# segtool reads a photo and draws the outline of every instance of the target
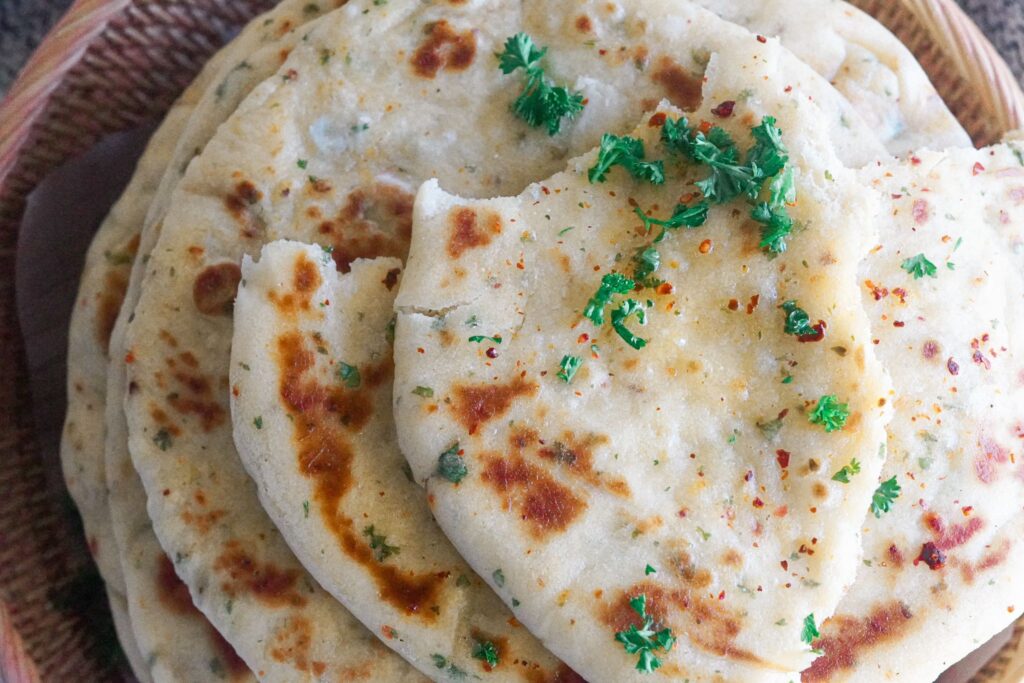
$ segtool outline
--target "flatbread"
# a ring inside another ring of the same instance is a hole
[[[114,527],[123,556],[133,629],[155,681],[204,680],[212,677],[235,681],[254,680],[245,662],[192,604],[187,588],[179,580],[153,533],[146,510],[145,493],[124,446],[108,450],[107,474]],[[249,54],[267,63],[266,74],[274,70],[293,43],[301,38],[295,29],[316,16],[307,3],[283,3],[275,12],[258,18],[207,65],[182,101],[189,106],[176,108],[159,130],[140,167],[161,166],[160,173],[171,162],[158,191],[154,183],[130,186],[122,202],[143,210],[128,215],[118,214],[101,229],[96,242],[118,238],[136,245],[150,199],[157,192],[149,213],[158,213],[176,179],[184,173],[184,167],[224,117],[264,74],[242,57]],[[379,670],[386,673],[396,668],[372,663],[381,653],[377,647],[360,648],[360,627],[352,622],[354,647],[337,658],[345,663],[345,675],[368,675]],[[300,659],[305,646],[299,632],[294,643],[278,641],[273,645],[281,652]],[[120,399],[107,406],[123,422]],[[117,259],[126,284],[128,259]],[[174,144],[155,150],[157,140],[170,141]],[[83,346],[85,352],[95,352],[91,338]],[[91,279],[83,281],[83,292],[93,288]],[[120,385],[114,372],[114,391]]]
[[[137,680],[141,683],[151,683],[152,679],[133,635],[127,607],[127,602],[123,595],[113,592],[108,587],[107,592],[109,605],[115,629],[119,642],[131,669]]]
[[[82,518],[89,549],[105,582],[124,596],[125,582],[111,524],[104,471],[104,438],[103,415],[106,393],[107,350],[111,332],[126,290],[130,268],[138,246],[138,228],[144,219],[149,199],[155,191],[180,132],[190,116],[197,92],[191,89],[170,109],[164,124],[154,133],[124,193],[101,225],[87,252],[82,276],[69,327],[67,392],[68,406],[61,441],[61,460],[65,481]]]
[[[263,243],[284,237],[333,244],[336,262],[344,269],[356,256],[403,255],[408,234],[411,191],[420,180],[436,175],[451,179],[455,189],[478,194],[512,192],[563,165],[568,155],[594,145],[604,131],[626,131],[648,101],[679,94],[681,83],[690,95],[703,63],[702,43],[712,40],[748,41],[773,52],[779,48],[683,3],[588,3],[553,11],[549,3],[475,2],[450,5],[391,0],[347,4],[307,33],[277,75],[256,89],[194,160],[172,198],[126,338],[129,390],[126,400],[131,456],[145,484],[154,529],[199,606],[252,665],[245,643],[271,642],[271,633],[302,617],[327,645],[338,641],[335,602],[303,571],[260,506],[256,492],[234,449],[228,417],[230,318],[222,314],[233,297],[242,253],[255,254]],[[508,112],[515,93],[490,56],[520,28],[551,49],[546,58],[550,77],[582,90],[590,100],[582,115],[556,137],[527,127]],[[786,55],[788,81],[796,91],[814,95],[822,129],[830,131],[851,163],[883,153],[866,129],[825,82]],[[277,595],[259,595],[239,581],[230,561],[241,547],[252,565],[288,578]],[[218,515],[210,525],[193,524],[200,495]],[[628,50],[643,48],[649,58],[641,75]],[[842,121],[860,128],[855,143]]]
[[[726,19],[745,26],[754,32],[777,37],[802,60],[829,80],[852,104],[892,154],[905,155],[922,148],[972,147],[970,138],[938,94],[920,64],[898,38],[871,16],[840,0],[696,0]]]
[[[236,309],[231,361],[232,417],[238,454],[258,485],[261,503],[297,556],[322,586],[364,620],[373,632],[383,633],[393,648],[423,671],[437,672],[438,665],[493,680],[567,680],[574,677],[527,632],[489,587],[465,564],[434,521],[422,491],[412,479],[397,443],[391,411],[391,355],[392,307],[401,268],[399,259],[357,260],[348,274],[339,274],[330,255],[319,246],[279,240],[263,247],[259,263],[244,258]],[[361,552],[347,553],[342,546],[359,548]]]
[[[447,193],[431,180],[417,195],[410,257],[397,300],[395,408],[401,447],[418,481],[424,481],[439,523],[463,555],[547,646],[588,680],[644,680],[634,655],[616,641],[616,634],[642,624],[628,602],[643,594],[659,629],[671,628],[678,641],[661,659],[666,675],[694,680],[786,680],[814,658],[800,631],[807,615],[828,616],[853,577],[860,550],[858,531],[881,469],[889,385],[872,352],[868,322],[860,303],[855,269],[871,238],[874,201],[833,154],[819,114],[777,76],[785,60],[754,42],[725,40],[713,50],[706,75],[704,103],[720,102],[724,92],[756,92],[720,124],[740,141],[763,116],[776,115],[791,156],[798,193],[793,215],[802,228],[774,261],[757,249],[759,237],[745,211],[728,205],[712,210],[706,226],[672,236],[659,245],[662,284],[631,294],[646,311],[647,327],[628,326],[650,342],[640,351],[580,315],[605,275],[631,271],[630,258],[655,237],[644,233],[633,209],[665,213],[704,171],[668,163],[664,187],[636,181],[620,169],[603,184],[588,181],[596,151],[570,162],[568,170],[529,187],[519,197],[472,201]],[[791,299],[828,325],[823,338],[801,340],[784,333],[783,302]],[[833,431],[812,423],[813,408],[828,394],[848,404],[852,421]],[[660,111],[634,130],[651,159],[666,157],[659,127],[680,113]],[[831,474],[857,458],[863,473],[846,484],[830,481]],[[583,365],[571,383],[557,374],[566,356],[576,356]],[[446,475],[452,450],[464,459],[461,482]],[[432,398],[418,397],[416,387],[430,387]],[[713,119],[706,109],[693,119]]]
[[[823,656],[803,676],[804,681],[929,681],[1015,620],[1024,605],[1024,584],[1019,567],[1024,554],[1024,465],[1021,461],[1024,429],[1024,288],[1020,259],[1007,258],[1024,225],[1024,170],[1009,145],[986,149],[920,153],[906,163],[868,167],[861,177],[884,198],[882,239],[861,266],[863,301],[872,321],[877,353],[893,377],[895,416],[888,428],[888,457],[882,478],[897,477],[903,486],[902,503],[879,519],[868,517],[864,531],[864,563],[835,615],[822,629]],[[938,268],[934,277],[913,278],[900,264],[922,253]]]

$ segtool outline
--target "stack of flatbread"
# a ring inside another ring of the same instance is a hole
[[[63,462],[130,661],[139,680],[904,681],[929,681],[1010,623],[1024,606],[1024,301],[1024,152],[1013,141],[976,151],[906,48],[872,19],[838,0],[749,0],[352,0],[334,5],[285,0],[216,55],[167,116],[90,249],[72,322]]]

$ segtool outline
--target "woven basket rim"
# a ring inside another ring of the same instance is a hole
[[[119,16],[132,0],[76,0],[69,9],[49,32],[24,65],[0,104],[0,188],[4,185],[7,177],[16,164],[22,146],[28,138],[34,125],[49,103],[51,97],[69,70],[78,64],[90,44],[106,27],[110,21]]]
[[[147,0],[76,0],[46,36],[26,63],[0,103],[0,216],[19,221],[24,199],[33,188],[22,183],[13,188],[11,180],[38,125],[60,94],[59,88],[70,72],[82,63],[88,49],[108,28],[110,24],[134,6],[146,4]],[[1008,131],[1024,126],[1024,93],[1020,82],[989,40],[954,0],[901,0],[921,17],[927,17],[952,43],[954,58],[964,77],[976,87],[1001,131]],[[13,625],[10,612],[0,598],[0,681],[20,683],[40,680],[38,671]],[[13,277],[13,273],[0,272],[0,281]],[[1024,630],[1023,619],[1017,622],[1017,631]],[[0,429],[14,423],[0,420]],[[170,4],[189,0],[165,0]],[[63,160],[55,160],[49,170]],[[3,405],[0,412],[10,409]]]

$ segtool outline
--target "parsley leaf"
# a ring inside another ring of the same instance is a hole
[[[655,238],[654,243],[661,242],[666,236],[668,231],[678,229],[682,227],[691,228],[696,228],[706,224],[710,205],[707,201],[702,201],[692,205],[677,204],[669,218],[664,220],[654,218],[646,215],[638,206],[634,211],[644,224],[645,231],[649,232],[654,225],[662,227],[661,233]]]
[[[787,300],[780,306],[786,314],[784,330],[786,334],[797,336],[817,335],[818,331],[811,324],[809,316],[805,310],[799,307],[797,301],[793,300]]]
[[[815,407],[808,416],[811,423],[822,425],[827,433],[843,429],[849,416],[848,404],[840,403],[835,395],[825,395],[820,398]]]
[[[345,386],[349,388],[358,388],[361,383],[361,376],[357,367],[340,361],[338,367],[336,374]]]
[[[262,416],[257,416],[253,421],[254,426],[258,429],[262,429],[263,425],[263,420]]]
[[[434,390],[430,387],[422,386],[418,386],[413,389],[411,393],[415,395],[419,396],[423,398],[432,398],[434,395]]]
[[[499,335],[491,336],[479,335],[475,335],[468,338],[468,341],[472,343],[479,343],[485,341],[489,341],[498,344],[502,344],[502,337]]]
[[[440,455],[436,472],[445,479],[452,483],[458,484],[468,473],[468,469],[463,459],[458,454],[461,446],[456,442],[447,450]]]
[[[569,384],[584,361],[580,356],[564,355],[560,363],[560,369],[556,376]]]
[[[400,553],[400,547],[389,545],[386,541],[386,536],[382,534],[376,534],[373,524],[363,529],[363,535],[370,539],[370,548],[374,550],[374,554],[375,558],[378,562],[382,562],[391,556],[396,555]]]
[[[844,466],[832,476],[832,480],[843,483],[850,483],[850,477],[859,473],[860,471],[860,464],[856,458],[852,458],[850,463]]]
[[[477,641],[472,652],[472,657],[485,662],[491,667],[497,666],[499,662],[499,654],[497,649],[493,642],[489,641]]]
[[[880,484],[873,494],[870,509],[876,518],[880,518],[883,513],[888,512],[891,508],[892,504],[898,497],[901,491],[895,475]]]
[[[566,88],[553,85],[546,77],[540,62],[547,50],[538,48],[527,33],[517,33],[506,40],[503,52],[498,55],[500,70],[507,75],[521,68],[525,74],[525,83],[523,91],[513,103],[513,112],[532,127],[546,126],[550,136],[559,133],[562,117],[572,118],[584,108],[583,94],[571,92]]]
[[[626,294],[635,287],[635,282],[625,276],[618,273],[609,273],[604,276],[598,290],[588,302],[583,312],[583,316],[598,326],[603,325],[605,321],[604,312],[605,307],[611,303],[612,297],[616,294]]]
[[[649,162],[644,160],[645,155],[643,142],[639,139],[627,136],[618,136],[606,133],[602,137],[598,157],[594,166],[588,170],[588,180],[592,183],[605,181],[607,173],[612,166],[618,165],[624,167],[632,177],[658,185],[663,184],[665,180],[663,162],[659,160]]]
[[[636,666],[637,670],[646,673],[650,673],[661,666],[661,662],[653,653],[659,649],[667,653],[672,649],[676,640],[670,628],[665,628],[655,632],[653,618],[646,612],[646,597],[643,593],[629,600],[631,608],[638,613],[643,621],[641,628],[637,628],[635,624],[631,624],[628,629],[615,633],[615,640],[623,645],[625,650],[629,654],[639,654],[639,660]]]
[[[461,680],[467,678],[467,673],[443,655],[435,653],[430,656],[435,666],[439,669],[447,669],[447,673],[450,678]]]
[[[169,449],[173,443],[173,440],[169,432],[166,429],[162,428],[157,431],[153,438],[153,441],[163,452]]]
[[[782,141],[782,134],[773,117],[765,116],[759,125],[750,129],[754,142],[742,162],[737,144],[725,130],[716,126],[705,132],[701,130],[691,131],[685,118],[666,121],[662,128],[661,139],[667,149],[709,167],[712,175],[695,183],[709,203],[722,204],[742,196],[754,204],[750,217],[762,225],[759,246],[770,255],[778,255],[786,250],[786,239],[793,229],[794,221],[789,215],[786,205],[796,200],[794,179],[791,169],[783,172],[788,161],[788,153]],[[765,183],[772,178],[767,201],[756,202]]]
[[[644,286],[655,286],[661,283],[650,276],[660,267],[660,255],[656,248],[652,246],[639,249],[633,258],[634,266],[634,280]]]
[[[820,638],[820,633],[818,627],[816,626],[814,614],[810,613],[805,618],[803,622],[803,627],[801,635],[801,641],[810,646],[816,639]]]
[[[633,299],[627,299],[611,312],[611,323],[613,328],[625,342],[635,349],[641,349],[646,346],[647,341],[635,335],[625,326],[629,317],[635,314],[641,325],[646,325],[646,312],[642,304]]]
[[[913,275],[915,280],[926,276],[934,278],[937,278],[937,269],[936,265],[926,258],[922,252],[901,262],[901,268],[907,272]]]

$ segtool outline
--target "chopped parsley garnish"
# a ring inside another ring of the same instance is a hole
[[[571,92],[566,87],[554,86],[546,77],[540,62],[548,48],[537,48],[530,36],[525,33],[519,33],[507,38],[503,52],[498,55],[500,70],[506,75],[522,68],[525,74],[525,83],[523,91],[517,98],[512,107],[515,114],[532,127],[546,126],[549,136],[559,133],[562,117],[571,119],[584,108],[583,94]]]
[[[785,205],[795,201],[795,189],[792,170],[784,171],[789,156],[781,138],[782,134],[773,117],[767,116],[751,130],[754,143],[741,163],[739,149],[732,137],[723,129],[716,126],[707,131],[691,130],[686,119],[667,120],[662,128],[661,139],[667,149],[709,167],[711,176],[695,183],[709,203],[722,204],[743,196],[754,205],[750,216],[762,225],[760,247],[771,256],[779,254],[786,250],[786,237],[791,233],[794,223]],[[757,201],[766,182],[772,178],[768,201]]]
[[[833,475],[832,480],[843,483],[850,483],[850,477],[859,473],[861,470],[860,464],[856,458],[852,458],[849,464],[845,465]]]
[[[491,667],[497,666],[499,662],[499,654],[497,649],[493,642],[489,641],[477,641],[474,646],[472,653],[472,657],[485,662]]]
[[[589,301],[583,312],[583,316],[599,327],[605,323],[604,308],[609,305],[614,295],[627,293],[634,289],[636,282],[618,273],[609,273],[603,277],[599,289]]]
[[[498,568],[492,573],[492,577],[495,583],[499,587],[504,587],[505,583],[505,576],[502,569]]]
[[[816,639],[820,638],[820,633],[816,624],[814,614],[810,613],[804,618],[803,625],[801,636],[801,641],[810,646]]]
[[[258,429],[262,429],[263,424],[263,420],[262,416],[257,416],[253,421],[254,426]]]
[[[655,161],[645,161],[645,152],[642,140],[627,136],[618,136],[606,133],[602,137],[598,157],[594,166],[588,170],[588,180],[592,183],[605,181],[607,173],[612,166],[619,165],[626,169],[633,178],[657,185],[663,184],[665,180],[663,162],[659,160]]]
[[[467,675],[465,671],[460,668],[443,655],[435,653],[431,655],[431,660],[438,669],[446,670],[449,677],[460,680],[465,679]]]
[[[304,170],[307,168],[308,162],[306,159],[298,159],[297,162],[297,167]]]
[[[459,443],[457,442],[439,456],[437,471],[438,474],[450,482],[457,484],[468,474],[468,469],[463,459],[458,454],[460,447]]]
[[[654,620],[646,611],[646,597],[643,593],[629,600],[630,607],[644,620],[639,630],[635,624],[631,624],[628,629],[615,633],[615,640],[623,645],[626,652],[631,655],[640,654],[636,669],[647,674],[661,667],[661,661],[655,656],[654,652],[660,650],[667,653],[672,649],[676,640],[670,628],[665,628],[658,631],[654,631]]]
[[[815,407],[810,413],[808,417],[811,424],[821,424],[827,433],[839,430],[844,427],[849,416],[848,404],[840,403],[835,395],[825,395],[820,398]]]
[[[645,568],[645,575],[650,575],[656,573],[657,573],[657,571],[652,565],[648,564],[647,564]]]
[[[757,421],[755,424],[765,439],[770,441],[777,436],[783,425],[783,417],[780,416],[772,420],[762,421]]]
[[[418,396],[425,398],[432,398],[434,394],[433,388],[422,386],[418,386],[413,389],[411,393]]]
[[[883,513],[888,512],[891,508],[892,504],[900,494],[901,488],[897,482],[896,475],[880,484],[873,494],[870,509],[876,518],[880,518]]]
[[[580,356],[565,355],[561,360],[560,365],[560,369],[556,376],[569,384],[584,361]]]
[[[611,323],[613,328],[624,341],[633,348],[638,350],[644,348],[648,342],[632,333],[625,324],[634,313],[641,325],[646,325],[646,312],[642,304],[633,299],[627,299],[611,312]]]
[[[633,258],[634,266],[634,280],[646,287],[656,286],[661,283],[650,276],[660,267],[660,255],[656,248],[651,246],[639,249]]]
[[[340,361],[338,367],[336,374],[345,386],[349,388],[358,388],[361,383],[361,376],[357,367]]]
[[[799,336],[816,335],[818,331],[814,327],[811,323],[810,318],[806,311],[798,306],[796,300],[790,300],[785,302],[780,306],[786,314],[785,321],[784,332],[790,335]]]
[[[502,344],[502,337],[499,335],[492,336],[478,335],[473,336],[469,337],[468,341],[474,343],[479,343],[485,341],[489,341],[496,344]]]
[[[662,230],[653,242],[661,242],[666,236],[669,230],[675,230],[681,228],[696,228],[705,224],[707,219],[710,205],[706,200],[693,205],[677,204],[671,216],[664,220],[654,218],[645,214],[638,206],[634,211],[644,224],[645,231],[650,232],[652,226],[660,226]]]
[[[937,269],[936,265],[926,258],[922,252],[901,262],[901,268],[907,272],[913,275],[914,279],[919,279],[926,276],[934,278],[937,278]]]
[[[153,438],[153,442],[163,451],[168,450],[173,443],[173,440],[169,432],[166,429],[162,428],[157,431]]]
[[[374,557],[378,562],[382,562],[393,555],[400,554],[400,548],[396,546],[388,545],[386,535],[376,533],[374,525],[370,525],[363,529],[363,535],[368,538],[370,547],[374,552]]]

